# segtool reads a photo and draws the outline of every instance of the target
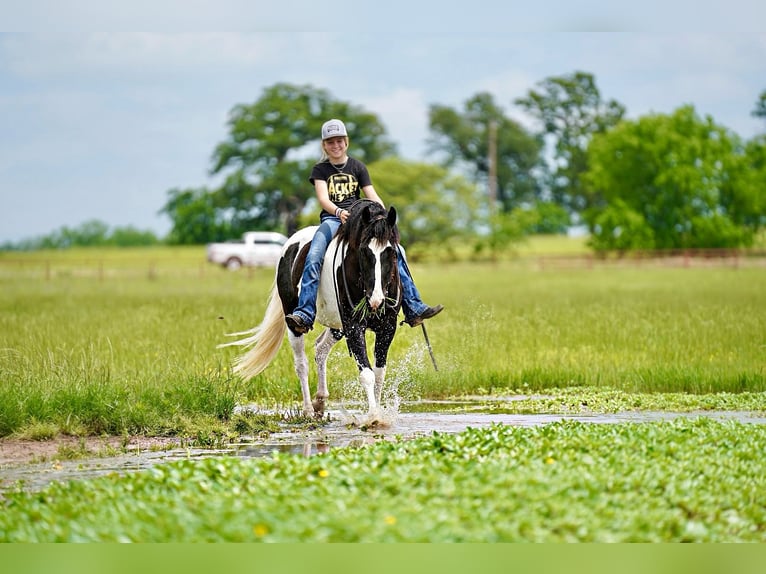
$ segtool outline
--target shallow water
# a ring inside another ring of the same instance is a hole
[[[615,424],[629,422],[651,422],[685,418],[705,417],[751,424],[766,424],[766,416],[740,411],[650,412],[627,412],[612,414],[557,415],[547,414],[507,414],[471,412],[471,408],[479,408],[479,401],[462,400],[458,401],[422,401],[409,407],[423,412],[383,411],[377,419],[383,422],[371,424],[365,415],[343,409],[329,412],[329,424],[313,431],[275,433],[265,439],[247,438],[221,449],[183,448],[170,450],[133,453],[112,457],[6,466],[0,469],[0,492],[17,488],[30,491],[39,490],[52,481],[81,480],[113,473],[122,474],[144,470],[158,464],[176,460],[220,456],[264,457],[276,452],[308,456],[326,452],[332,448],[370,444],[380,440],[409,439],[434,433],[457,433],[469,428],[479,428],[497,424],[525,427],[542,425],[567,420],[598,424]],[[529,399],[525,397],[505,397],[506,401]],[[442,412],[462,407],[465,412]],[[403,410],[407,411],[408,405],[402,405]]]

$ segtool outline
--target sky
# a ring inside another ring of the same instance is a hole
[[[766,90],[766,4],[755,0],[732,0],[726,3],[678,0],[619,6],[596,2],[537,2],[529,6],[515,0],[475,2],[434,14],[432,4],[389,0],[385,9],[359,2],[322,3],[287,0],[280,2],[216,0],[106,2],[30,0],[0,9],[0,88],[0,244],[34,238],[92,220],[167,234],[172,222],[160,212],[170,189],[214,186],[219,180],[209,174],[213,149],[227,137],[227,117],[234,105],[255,103],[266,88],[281,82],[312,86],[378,115],[404,159],[426,160],[428,109],[432,103],[459,108],[478,92],[490,92],[509,116],[534,129],[534,122],[512,103],[546,78],[584,71],[593,74],[603,99],[623,103],[631,120],[649,113],[671,113],[685,103],[746,139],[766,131],[766,122],[751,115],[760,93]]]

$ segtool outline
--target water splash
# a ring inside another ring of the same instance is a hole
[[[434,367],[427,344],[416,332],[396,339],[397,343],[406,345],[403,355],[397,352],[395,357],[389,357],[385,384],[381,392],[379,408],[373,413],[367,413],[367,397],[358,379],[358,372],[344,345],[339,345],[329,356],[326,363],[329,397],[330,402],[340,423],[350,427],[367,429],[388,428],[396,425],[404,403],[421,401],[420,388],[417,382],[419,374],[431,372]],[[436,348],[435,353],[440,372],[447,372],[455,368],[460,361],[459,357],[445,349]],[[481,324],[481,319],[492,314],[490,308],[481,307],[474,312],[476,324]],[[368,346],[372,348],[372,341],[368,338]],[[368,352],[372,356],[372,349],[368,348]]]
[[[380,406],[372,413],[366,413],[367,403],[366,395],[355,373],[351,374],[347,354],[334,353],[328,358],[327,367],[328,386],[333,406],[338,409],[339,422],[346,426],[370,430],[385,429],[395,426],[399,417],[403,402],[420,400],[413,374],[432,367],[430,358],[425,342],[417,341],[412,343],[403,357],[388,363],[385,383],[381,391]]]
[[[372,412],[362,413],[358,413],[350,412],[341,406],[338,417],[341,424],[349,428],[358,428],[365,431],[384,430],[390,429],[396,425],[399,415],[398,409],[395,410],[384,406],[379,407]]]

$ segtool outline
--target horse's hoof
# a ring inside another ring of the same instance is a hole
[[[313,408],[314,412],[314,416],[317,418],[321,418],[324,416],[325,408],[325,399],[321,398],[316,398],[312,403]]]

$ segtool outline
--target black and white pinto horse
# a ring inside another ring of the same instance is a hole
[[[297,231],[284,245],[264,318],[260,325],[251,330],[231,335],[248,337],[219,346],[239,345],[250,349],[236,360],[233,370],[245,379],[252,378],[268,367],[280,348],[286,331],[293,352],[295,371],[300,381],[304,415],[322,417],[329,396],[326,375],[326,361],[333,346],[345,336],[349,350],[359,369],[359,380],[366,393],[370,415],[375,415],[379,406],[386,370],[387,354],[397,329],[397,318],[401,305],[401,284],[397,266],[398,248],[398,231],[396,227],[396,210],[392,207],[387,211],[378,203],[368,200],[359,200],[352,208],[347,222],[341,226],[326,250],[318,291],[316,322],[327,327],[315,341],[315,360],[317,367],[317,392],[313,403],[310,397],[308,360],[302,335],[296,335],[286,327],[285,317],[297,307],[300,282],[306,257],[316,226]],[[371,366],[368,356],[365,334],[368,329],[375,334],[374,351],[375,365]]]

